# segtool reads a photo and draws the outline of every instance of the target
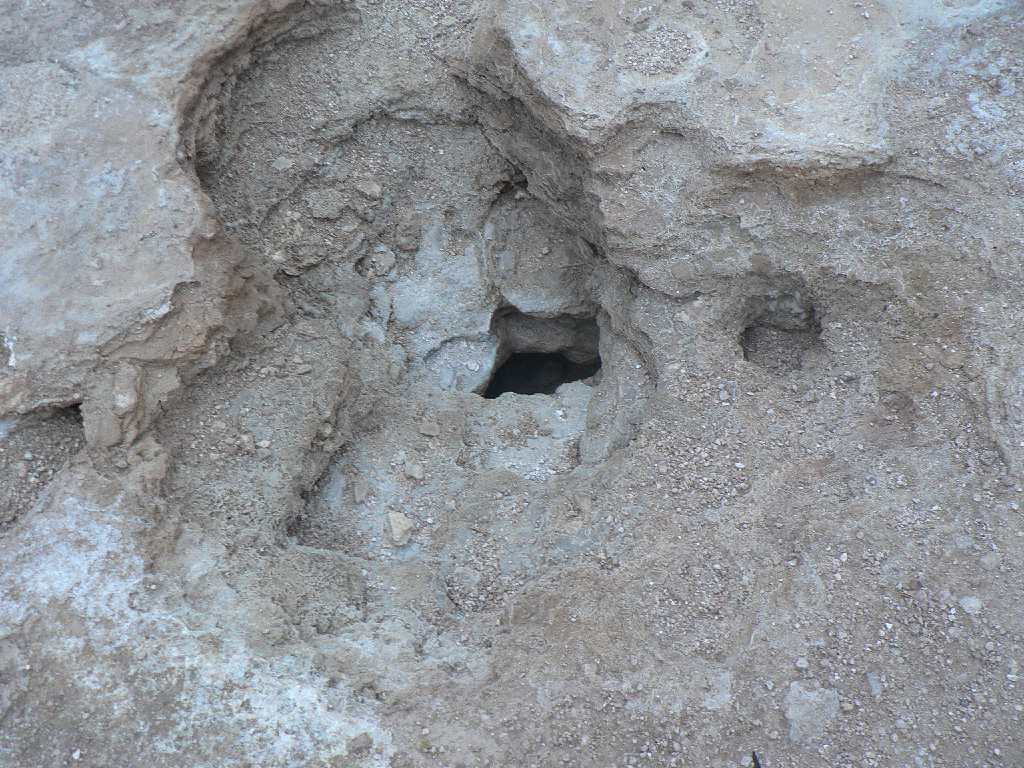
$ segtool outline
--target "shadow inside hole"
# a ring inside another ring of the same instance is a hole
[[[777,374],[787,373],[803,368],[824,349],[821,339],[821,326],[816,309],[797,292],[754,298],[748,302],[747,315],[750,319],[740,336],[740,343],[744,359]]]
[[[779,373],[794,371],[803,368],[809,360],[809,356],[817,352],[821,345],[819,335],[816,331],[783,329],[771,326],[750,326],[743,332],[741,340],[744,359],[766,369]]]
[[[551,395],[563,384],[587,379],[595,375],[602,367],[599,359],[583,363],[573,362],[561,353],[524,352],[512,354],[495,373],[484,394],[484,398],[493,399],[507,393],[513,393],[526,395],[541,394]]]

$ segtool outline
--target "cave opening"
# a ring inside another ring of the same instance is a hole
[[[563,384],[587,379],[595,375],[601,368],[600,359],[582,363],[574,362],[561,353],[526,352],[512,354],[496,371],[484,393],[484,398],[493,399],[507,393],[512,393],[528,395],[541,394],[552,395]]]
[[[493,374],[482,394],[486,399],[494,399],[508,393],[527,395],[543,394],[552,396],[561,385],[590,379],[599,374],[601,367],[599,351],[599,329],[594,316],[561,315],[553,317],[541,317],[523,313],[511,306],[496,313],[492,325],[492,332],[498,337],[500,353]]]

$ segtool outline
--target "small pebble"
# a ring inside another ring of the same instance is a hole
[[[354,187],[363,194],[372,199],[379,199],[382,193],[382,188],[380,184],[372,180],[361,179],[355,182]]]
[[[395,547],[401,547],[408,543],[411,538],[414,527],[414,523],[408,516],[401,512],[397,511],[390,511],[387,516],[387,534],[391,545]]]
[[[357,504],[361,504],[365,501],[369,494],[370,489],[368,481],[362,477],[357,477],[353,485],[353,498]]]
[[[972,596],[964,596],[958,601],[961,608],[969,615],[977,615],[982,609],[982,604],[979,598]]]
[[[420,423],[418,428],[420,433],[423,435],[431,437],[436,437],[440,435],[441,431],[439,424],[433,421],[425,420]]]

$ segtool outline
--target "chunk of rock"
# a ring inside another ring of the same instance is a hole
[[[367,179],[359,179],[354,182],[355,188],[365,196],[372,199],[380,199],[382,192],[382,188],[380,184],[373,180]]]
[[[791,683],[785,698],[785,717],[789,724],[789,736],[792,741],[801,744],[807,744],[821,738],[827,726],[839,713],[839,696],[836,691],[798,681]]]
[[[439,424],[435,421],[429,420],[425,420],[420,423],[418,428],[420,433],[425,436],[432,437],[437,437],[442,433]]]
[[[331,220],[340,218],[348,206],[347,202],[333,190],[315,190],[306,194],[304,199],[309,208],[311,214],[314,218]]]
[[[387,517],[387,533],[390,544],[395,547],[401,547],[406,545],[410,541],[415,525],[412,519],[403,513],[398,511],[390,511]]]
[[[379,245],[374,248],[370,262],[371,273],[376,276],[382,276],[388,274],[396,266],[396,257],[393,251],[383,246]]]
[[[358,504],[362,504],[368,497],[370,490],[368,481],[364,477],[359,477],[354,481],[353,488],[353,495],[354,501]]]
[[[871,695],[876,699],[881,697],[883,692],[883,686],[877,674],[870,671],[865,673],[865,678]]]
[[[397,245],[402,251],[409,252],[415,251],[419,247],[422,236],[422,228],[420,223],[416,218],[414,213],[409,211],[403,211],[398,214],[398,219],[395,232],[395,241]]]
[[[361,757],[367,755],[371,750],[374,743],[372,738],[369,733],[363,732],[349,740],[347,744],[347,751],[350,756],[355,757]]]
[[[960,607],[969,615],[976,615],[981,611],[983,606],[981,600],[975,596],[963,596],[958,602]]]

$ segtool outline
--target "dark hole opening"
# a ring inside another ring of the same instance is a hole
[[[780,373],[803,369],[808,356],[821,344],[818,332],[810,330],[800,330],[782,329],[772,326],[749,326],[741,335],[741,345],[744,359],[757,365]]]
[[[797,292],[755,297],[748,301],[747,314],[750,320],[739,337],[743,358],[748,361],[777,373],[787,373],[803,368],[808,360],[822,349],[820,320],[814,306]]]
[[[573,362],[561,353],[546,353],[528,352],[512,354],[495,373],[484,394],[484,398],[493,399],[507,393],[512,393],[528,395],[539,394],[551,395],[563,384],[583,380],[595,375],[601,368],[600,358],[584,363]]]

